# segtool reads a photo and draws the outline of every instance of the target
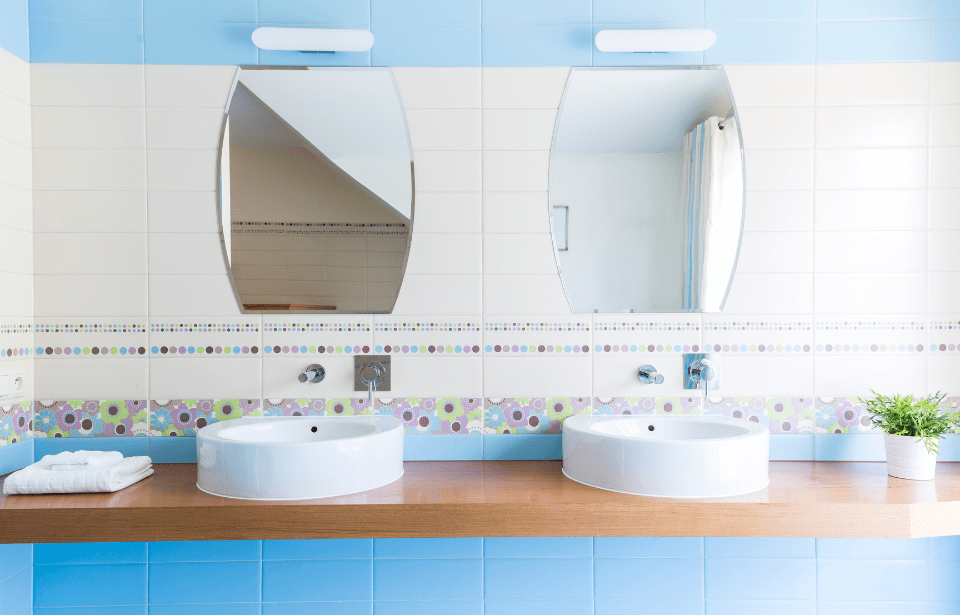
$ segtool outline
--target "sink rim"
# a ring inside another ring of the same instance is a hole
[[[401,420],[391,415],[353,415],[328,417],[320,416],[276,416],[242,417],[210,424],[205,426],[196,432],[196,438],[209,440],[232,445],[245,446],[285,447],[298,446],[316,446],[326,443],[343,442],[370,437],[389,432],[396,429],[403,430],[403,424]],[[374,424],[376,428],[371,432],[363,434],[325,440],[284,442],[274,442],[251,440],[240,440],[221,436],[220,431],[257,424],[278,422],[280,421],[351,421]],[[381,426],[376,423],[390,423],[386,426]]]
[[[750,421],[719,416],[692,415],[680,416],[666,416],[658,415],[646,417],[642,415],[581,415],[567,418],[562,424],[563,431],[572,430],[599,437],[630,442],[673,443],[727,442],[755,437],[770,433],[768,428],[761,424]],[[614,434],[598,431],[591,428],[594,424],[608,421],[628,421],[647,422],[647,421],[692,423],[697,422],[722,424],[745,429],[745,433],[735,435],[706,438],[640,438],[632,436]]]

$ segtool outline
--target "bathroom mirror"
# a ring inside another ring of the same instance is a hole
[[[571,310],[577,312],[717,312],[722,309],[737,264],[745,206],[743,149],[734,102],[723,67],[574,68],[569,76],[556,125],[550,163],[549,212],[557,261]]]
[[[409,249],[414,194],[412,152],[404,111],[391,70],[376,68],[289,68],[281,69],[240,69],[227,107],[219,158],[219,212],[224,252],[233,286],[243,312],[391,313],[398,294]]]

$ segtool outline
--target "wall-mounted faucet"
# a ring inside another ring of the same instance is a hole
[[[298,377],[298,381],[301,383],[320,383],[325,377],[325,370],[320,364],[310,364]]]
[[[703,388],[707,394],[711,388],[718,389],[720,385],[719,373],[720,365],[720,355],[713,353],[706,354],[698,353],[684,353],[684,389],[698,389]]]
[[[663,384],[664,378],[661,374],[657,372],[656,368],[651,365],[641,365],[638,371],[638,378],[641,383],[650,384]]]
[[[354,355],[355,366],[354,375],[355,391],[367,390],[369,403],[373,405],[373,394],[378,390],[389,391],[391,387],[391,364],[389,355]]]

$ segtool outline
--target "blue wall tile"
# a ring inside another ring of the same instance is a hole
[[[228,604],[193,604],[171,605],[149,605],[148,615],[261,615],[261,603],[230,603]]]
[[[150,22],[144,22],[144,53],[145,61],[150,64],[196,64],[229,65],[233,64],[250,65],[257,63],[257,47],[252,43],[251,34],[256,28],[254,24],[220,23]]]
[[[702,600],[704,596],[703,591],[704,568],[702,559],[594,559],[596,599],[635,599],[640,596],[652,600],[681,598]]]
[[[81,20],[104,21],[140,21],[143,17],[142,0],[104,0],[88,1],[66,0],[29,0],[29,19],[36,20]]]
[[[404,437],[404,461],[459,460],[482,460],[484,437],[479,435],[451,438],[410,435]]]
[[[324,24],[370,24],[370,0],[325,0],[321,2],[292,2],[288,0],[258,0],[259,23]]]
[[[375,38],[375,43],[371,51],[371,64],[375,66],[479,66],[481,57],[480,52],[480,26],[467,25],[375,25],[370,28]]]
[[[480,24],[481,0],[408,0],[401,2],[394,0],[370,0],[370,22],[376,24]]]
[[[817,62],[893,62],[926,61],[929,54],[929,22],[921,20],[879,20],[877,21],[826,21],[817,23]]]
[[[38,438],[34,440],[34,460],[39,461],[43,456],[68,451],[86,450],[109,451],[119,451],[125,456],[145,456],[149,454],[149,437],[104,437],[102,438]]]
[[[817,557],[821,559],[872,559],[895,560],[926,560],[930,554],[930,542],[928,538],[908,539],[839,538],[817,538],[816,543]]]
[[[929,0],[871,0],[867,3],[860,0],[817,0],[817,18],[821,20],[895,19],[927,19],[929,12]]]
[[[814,438],[814,434],[770,434],[770,461],[798,461],[813,460],[815,451]]]
[[[934,19],[953,18],[960,18],[960,3],[955,0],[930,0],[930,17]]]
[[[351,52],[323,53],[303,53],[295,51],[259,50],[259,65],[264,66],[370,66],[370,52]],[[367,26],[356,28],[349,26],[343,26],[346,28],[357,29],[367,29]]]
[[[257,13],[257,0],[204,0],[200,2],[193,0],[143,0],[143,18],[147,21],[171,21],[175,22],[194,21],[201,22],[256,23],[258,18]]]
[[[705,615],[819,615],[817,603],[813,601],[747,601],[725,600],[707,600],[705,604]]]
[[[77,607],[46,608],[40,609],[35,609],[33,615],[148,615],[148,605],[139,605],[137,606],[115,606]]]
[[[29,61],[29,25],[27,19],[18,15],[8,6],[0,3],[0,47],[4,48],[25,61]]]
[[[327,560],[325,561],[263,561],[263,602],[300,601],[366,601],[372,598],[372,589],[371,560]]]
[[[443,579],[454,580],[458,599],[467,600],[478,600],[483,598],[483,560],[375,560],[374,565],[374,600],[444,600],[450,597],[450,584]]]
[[[203,562],[150,563],[149,568],[149,595],[151,604],[191,604],[237,602],[259,602],[261,598],[261,562]]]
[[[717,42],[704,53],[704,61],[708,64],[782,64],[813,63],[816,59],[816,24],[812,22],[748,22],[744,23],[707,23],[706,27],[715,31],[717,35]]]
[[[311,602],[289,603],[262,603],[262,615],[316,615],[320,612],[324,615],[373,615],[373,602]]]
[[[30,18],[29,0],[0,0],[5,5],[12,10],[19,16],[23,18]]]
[[[485,600],[484,605],[484,615],[593,615],[593,602],[588,600],[524,600],[520,601],[492,600]]]
[[[0,583],[0,613],[25,615],[29,613],[32,606],[32,579],[31,570],[27,569]]]
[[[566,600],[589,599],[593,597],[593,561],[588,559],[484,559],[484,599],[559,599]],[[540,571],[536,574],[531,576],[530,571]],[[523,579],[529,579],[529,582],[519,582]]]
[[[815,461],[885,461],[885,452],[882,434],[814,434],[815,450]]]
[[[817,560],[777,559],[705,559],[705,595],[709,599],[760,600],[800,600],[809,599],[817,593]]]
[[[934,615],[929,609],[927,603],[920,603],[898,602],[894,603],[886,602],[830,602],[822,601],[817,604],[817,615]],[[952,610],[948,613],[957,613],[958,611]]]
[[[593,24],[592,49],[594,66],[646,66],[669,65],[695,65],[703,63],[703,52],[668,52],[662,53],[602,52],[596,46],[596,36],[602,30],[647,29],[698,29],[703,24],[697,23],[673,23],[669,24]]]
[[[34,566],[34,607],[86,606],[113,606],[144,605],[147,601],[147,564],[113,564],[103,565],[92,565]]]
[[[484,615],[484,601],[449,600],[447,601],[376,601],[375,606],[375,615]]]
[[[144,61],[142,28],[142,22],[90,21],[30,21],[31,62],[139,64]]]
[[[929,579],[927,572],[928,567],[927,562],[908,561],[834,560],[819,560],[817,568],[817,597],[821,600],[882,601],[912,602],[927,600]]]
[[[370,559],[373,555],[373,539],[317,539],[313,540],[263,540],[263,560],[298,560],[347,559]]]
[[[949,434],[939,440],[939,461],[944,461],[953,462],[960,461],[960,437],[956,434]]]
[[[149,437],[149,455],[154,463],[196,463],[197,456],[196,439],[185,437]]]
[[[702,22],[704,14],[704,0],[648,0],[641,2],[634,0],[593,0],[592,23],[635,23],[676,22]]]
[[[520,2],[513,0],[483,0],[482,7],[482,24],[590,24],[592,19],[591,0],[527,0]]]
[[[374,539],[373,558],[392,559],[478,559],[483,557],[483,539],[478,537],[472,538],[410,538],[388,539]]]
[[[960,61],[960,20],[935,20],[930,22],[930,60],[940,62],[947,61],[951,62]]]
[[[789,2],[772,2],[768,0],[705,0],[705,21],[712,22],[774,21],[802,20],[813,21],[818,17],[816,0],[793,0]]]
[[[818,556],[816,538],[766,538],[758,537],[740,538],[708,537],[704,539],[706,557],[711,558],[743,559],[804,558],[814,558]]]
[[[89,564],[114,564],[143,563],[147,562],[147,542],[115,542],[113,543],[74,543],[52,544],[35,544],[34,549],[34,565]]]
[[[259,561],[261,557],[261,541],[255,540],[237,541],[204,541],[200,542],[186,541],[154,542],[149,543],[148,550],[148,558],[150,563],[172,562],[209,562],[232,561]]]
[[[494,538],[484,538],[484,558],[589,558],[593,556],[593,539],[588,537],[520,538]]]
[[[675,599],[673,600],[596,600],[594,615],[632,615],[645,614],[694,615],[703,615],[703,600]]]
[[[562,436],[558,434],[529,435],[525,434],[497,434],[497,435],[483,435],[483,459],[488,460],[555,460],[562,459]]]
[[[483,27],[482,54],[484,66],[589,66],[592,61],[592,29],[590,25],[491,25]],[[528,437],[535,438],[551,437],[550,435],[536,435]],[[503,437],[518,437],[514,433]]]
[[[930,555],[931,559],[956,559],[960,560],[960,536],[948,536],[944,537],[936,537],[930,538]]]
[[[29,544],[0,544],[0,582],[4,581],[25,569],[29,568],[33,562],[33,545]]]
[[[13,471],[21,469],[34,462],[34,439],[20,442],[0,447],[0,475],[6,474]]]
[[[929,572],[930,594],[917,599],[926,599],[934,601],[960,603],[960,586],[957,582],[960,577],[960,560],[937,560],[929,563]]]
[[[602,558],[698,558],[704,556],[704,538],[692,537],[596,537],[594,541],[595,557]]]

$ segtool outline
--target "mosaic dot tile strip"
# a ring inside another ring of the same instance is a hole
[[[195,437],[196,431],[210,424],[246,416],[256,416],[260,414],[261,400],[257,399],[208,399],[206,400],[154,400],[150,401],[149,424],[151,436]]]
[[[611,322],[594,322],[594,331],[699,331],[701,328],[700,322],[623,322],[609,321]]]
[[[591,397],[559,397],[557,398],[488,398],[484,400],[483,433],[488,434],[556,434],[561,432],[561,422],[570,416],[591,413]]]
[[[330,323],[316,323],[306,322],[304,323],[264,323],[263,327],[265,332],[335,332],[339,333],[344,332],[370,332],[372,327],[368,324],[358,323],[342,323],[338,322]]]
[[[739,419],[759,423],[769,428],[772,434],[791,434],[814,433],[813,399],[809,397],[786,398],[782,397],[765,397],[753,398],[743,397],[741,398],[708,398],[704,407],[703,415],[720,416],[733,419]]]
[[[566,332],[591,331],[591,324],[586,322],[488,322],[484,324],[484,331],[514,332]]]
[[[924,323],[917,321],[837,321],[833,322],[816,322],[816,329],[819,331],[923,331],[925,327]]]
[[[83,324],[74,324],[37,324],[35,331],[38,333],[145,333],[147,329],[145,325],[127,323],[125,324],[103,324],[99,323]]]
[[[39,356],[48,356],[99,357],[122,356],[132,357],[141,356],[146,354],[146,348],[141,346],[109,346],[95,346],[91,347],[87,346],[58,346],[54,347],[50,346],[44,347],[38,346],[35,353]]]
[[[153,345],[150,350],[151,355],[186,355],[205,356],[228,355],[258,355],[260,350],[258,346],[181,346],[161,346]]]
[[[836,353],[842,352],[846,353],[853,352],[865,353],[904,352],[923,352],[924,346],[922,342],[914,344],[898,344],[894,343],[886,344],[867,343],[861,344],[817,344],[816,347],[817,352]]]
[[[149,435],[149,410],[147,400],[77,400],[57,401],[35,400],[34,433],[37,438],[64,437],[129,437]]]
[[[231,225],[231,232],[238,234],[284,234],[307,235],[361,235],[396,236],[409,234],[406,224],[400,223],[319,223],[297,222],[255,222],[233,221]]]
[[[815,422],[814,429],[815,433],[853,434],[862,433],[874,433],[878,431],[873,425],[870,413],[866,411],[865,407],[857,398],[841,397],[831,398],[817,397],[815,404]]]
[[[701,347],[697,344],[647,344],[649,345],[637,344],[595,344],[594,351],[598,353],[642,353],[646,352],[653,353],[664,353],[699,352]]]
[[[810,344],[710,344],[708,343],[704,345],[704,351],[709,352],[751,353],[755,352],[762,353],[778,352],[795,353],[809,353],[812,349]]]
[[[774,322],[756,321],[708,321],[704,323],[704,331],[811,331],[811,326],[809,322],[778,321]]]
[[[14,444],[33,437],[33,422],[31,408],[31,402],[23,402],[15,404],[0,405],[0,446]]]
[[[689,396],[687,397],[595,397],[593,401],[593,415],[694,415],[701,414],[701,400],[699,396]]]
[[[444,323],[395,323],[377,322],[374,327],[375,332],[380,333],[401,333],[446,332],[476,332],[480,331],[480,323],[470,322]]]
[[[471,346],[467,345],[410,345],[389,344],[375,346],[376,353],[399,354],[467,354],[480,352],[480,345],[475,345]]]
[[[32,348],[22,347],[18,348],[14,347],[15,348],[0,348],[0,358],[12,358],[19,357],[30,356],[32,352]]]
[[[259,324],[253,323],[196,323],[192,324],[162,323],[151,323],[150,328],[150,333],[257,333],[261,330]]]
[[[960,344],[956,344],[952,343],[948,344],[940,343],[942,344],[931,343],[928,349],[932,352],[953,352],[960,351]]]
[[[33,331],[33,327],[32,323],[16,323],[12,324],[0,324],[0,335],[7,334],[28,334]]]
[[[353,346],[349,345],[344,346],[284,345],[264,346],[264,354],[314,354],[318,353],[323,354],[358,354],[370,352],[370,347],[366,345],[362,346],[357,345]]]
[[[487,344],[484,348],[485,352],[494,354],[501,353],[528,353],[532,354],[571,353],[580,353],[587,354],[591,351],[588,345],[567,345],[558,344],[554,345],[550,344],[529,345],[525,344]]]

